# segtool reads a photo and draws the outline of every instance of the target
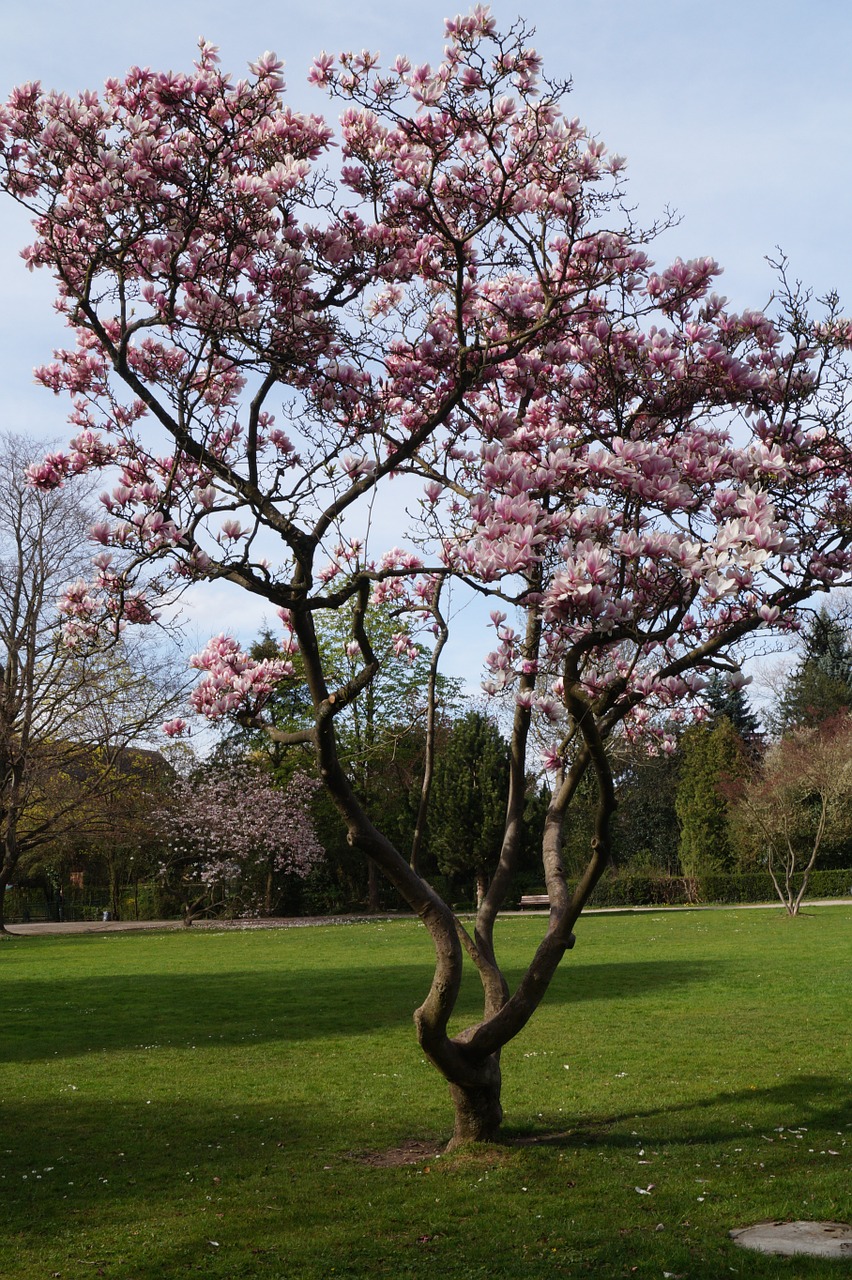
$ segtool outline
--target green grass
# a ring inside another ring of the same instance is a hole
[[[537,1142],[425,1159],[403,1167],[376,1167],[375,1157],[410,1141],[428,1143],[449,1136],[450,1114],[444,1085],[416,1048],[410,1016],[428,981],[430,949],[423,927],[411,922],[283,931],[117,934],[20,940],[0,946],[0,1276],[42,1278],[277,1277],[644,1277],[714,1280],[731,1275],[799,1280],[845,1274],[844,1263],[746,1254],[727,1241],[728,1229],[768,1218],[848,1219],[852,1214],[852,1048],[852,907],[812,910],[795,922],[767,910],[596,916],[580,921],[577,942],[533,1024],[503,1054],[508,1138],[537,1137]],[[541,918],[513,918],[502,924],[499,942],[507,967],[517,973],[543,926]],[[465,991],[463,1016],[476,1013],[475,980]]]

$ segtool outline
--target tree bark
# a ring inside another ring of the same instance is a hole
[[[373,860],[369,857],[368,862],[368,912],[372,914],[377,914],[380,910],[380,881],[378,868]]]
[[[464,1144],[473,1142],[492,1143],[498,1141],[503,1114],[501,1102],[501,1074],[499,1064],[499,1055],[495,1054],[487,1059],[481,1074],[482,1080],[472,1084],[462,1085],[450,1082],[449,1089],[454,1108],[454,1132],[446,1150],[451,1151]]]

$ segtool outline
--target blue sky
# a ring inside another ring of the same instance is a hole
[[[847,69],[852,40],[852,6],[845,0],[718,0],[536,0],[522,9],[551,77],[574,79],[570,111],[629,161],[630,191],[640,223],[649,223],[671,205],[682,219],[655,247],[656,260],[711,254],[726,267],[719,287],[739,305],[763,306],[772,291],[773,275],[763,258],[781,245],[795,274],[819,294],[835,287],[852,311],[852,98]],[[416,61],[437,61],[442,53],[444,17],[457,10],[431,0],[411,6],[392,0],[226,3],[221,0],[150,0],[143,6],[120,6],[100,0],[6,0],[0,56],[0,92],[31,78],[69,92],[94,87],[133,64],[180,68],[191,64],[199,34],[220,45],[224,65],[236,74],[267,48],[285,59],[289,96],[300,109],[325,110],[323,97],[304,83],[312,56],[322,49],[377,48],[387,60],[404,51]],[[4,428],[61,439],[65,434],[62,404],[32,384],[31,371],[62,337],[50,307],[52,292],[48,278],[28,275],[17,255],[29,236],[26,219],[9,201],[0,202],[0,377]],[[265,611],[216,591],[196,605],[196,630],[251,629]],[[500,0],[491,7],[500,25],[508,26],[520,10]]]

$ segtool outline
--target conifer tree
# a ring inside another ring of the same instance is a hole
[[[824,605],[811,619],[802,637],[802,655],[782,693],[773,726],[782,732],[798,727],[814,727],[852,707],[852,642],[849,631]]]
[[[724,717],[728,719],[743,741],[747,743],[758,735],[760,727],[759,721],[742,686],[732,682],[729,676],[720,672],[713,672],[709,678],[704,697],[711,721],[715,725]]]
[[[478,902],[483,898],[488,884],[488,874],[499,854],[504,829],[509,780],[509,750],[496,725],[480,712],[472,711],[456,722],[437,764],[430,817],[430,845],[442,874],[469,874],[475,878]]]
[[[676,810],[681,829],[679,854],[683,875],[690,876],[723,871],[730,868],[734,859],[728,811],[728,802],[723,789],[725,780],[742,772],[744,759],[742,740],[727,717],[721,717],[713,728],[694,726],[684,734],[682,745],[682,769],[676,800]]]

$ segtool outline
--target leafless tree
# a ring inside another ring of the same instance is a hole
[[[803,727],[790,732],[771,746],[752,775],[731,784],[731,798],[736,804],[736,817],[750,835],[759,857],[764,860],[779,898],[789,916],[797,915],[807,890],[809,877],[827,840],[849,828],[852,805],[852,718],[845,712],[817,727]]]
[[[41,492],[28,485],[24,469],[44,448],[20,436],[0,435],[0,936],[5,935],[4,902],[7,888],[23,858],[97,820],[99,807],[92,803],[116,772],[125,751],[134,743],[149,741],[163,717],[171,711],[182,689],[171,674],[175,666],[156,657],[145,641],[128,644],[121,638],[83,650],[64,644],[58,600],[61,589],[91,568],[92,548],[88,533],[92,520],[85,490],[73,484],[52,493]]]

